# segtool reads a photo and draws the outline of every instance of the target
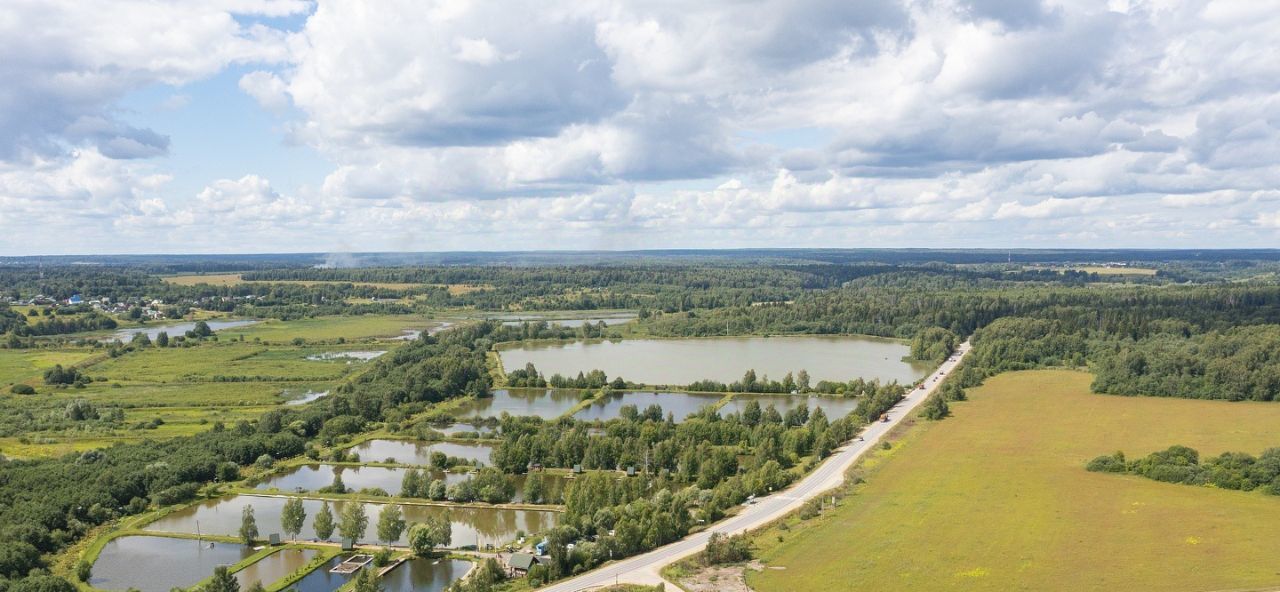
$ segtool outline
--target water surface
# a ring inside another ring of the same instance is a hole
[[[338,466],[321,464],[311,464],[293,468],[283,473],[274,475],[257,485],[256,489],[265,491],[273,489],[290,492],[298,491],[311,492],[332,484],[335,474],[341,474],[345,486],[352,491],[368,488],[379,488],[396,497],[401,494],[404,475],[408,470],[404,468]],[[450,472],[427,469],[424,474],[428,482],[439,479],[449,486],[470,478],[471,474]],[[563,492],[565,480],[561,475],[543,475],[547,500],[558,500]],[[514,484],[515,492],[512,502],[524,502],[523,491],[527,475],[509,475],[508,479]]]
[[[293,406],[302,405],[313,402],[328,395],[330,391],[312,391],[308,390],[298,398],[289,400],[284,403],[287,406]]]
[[[732,413],[741,413],[751,401],[757,401],[763,409],[772,406],[781,414],[805,404],[811,412],[815,409],[821,408],[830,420],[839,419],[855,410],[858,404],[858,399],[827,396],[818,396],[767,394],[739,394],[719,409],[720,416],[726,416]]]
[[[295,590],[299,592],[333,592],[358,575],[358,571],[351,574],[339,574],[331,573],[330,570],[344,561],[349,555],[339,555],[314,570],[290,586],[288,590]]]
[[[312,549],[287,548],[279,550],[233,574],[240,585],[240,590],[247,590],[256,583],[261,583],[264,587],[291,574],[304,567],[319,555],[319,551]]]
[[[448,456],[463,458],[470,461],[478,461],[483,464],[489,464],[492,446],[488,444],[468,442],[426,442],[378,439],[364,442],[352,448],[363,462],[382,462],[389,459],[393,462],[401,464],[428,465],[431,452],[442,452]]]
[[[602,370],[612,379],[618,377],[648,384],[687,385],[703,378],[727,383],[741,379],[747,370],[754,369],[759,377],[781,380],[786,373],[807,370],[813,383],[822,380],[843,381],[859,378],[910,383],[928,373],[929,365],[903,362],[903,357],[909,355],[909,346],[896,341],[862,336],[789,336],[785,337],[725,337],[701,339],[664,340],[579,341],[566,343],[524,343],[499,351],[503,365],[507,369],[521,368],[531,362],[545,375],[576,376],[579,371]]]
[[[153,325],[117,330],[108,340],[119,340],[128,343],[136,333],[145,333],[153,342],[161,332],[166,332],[170,337],[183,336],[189,331],[194,330],[196,322],[187,322],[161,325]],[[209,320],[205,323],[214,331],[251,325],[260,322],[256,320]]]
[[[316,361],[322,361],[342,359],[365,361],[369,361],[377,358],[387,353],[384,349],[383,351],[345,351],[327,352],[305,356],[307,360]]]
[[[504,412],[514,416],[534,416],[546,419],[554,419],[566,413],[580,402],[582,394],[573,390],[535,389],[500,389],[493,392],[492,396],[468,400],[460,405],[454,415],[460,418],[489,417],[499,417]]]
[[[577,328],[587,324],[596,325],[602,321],[607,326],[611,326],[630,322],[638,318],[637,313],[616,313],[618,314],[601,315],[588,318],[559,318],[552,316],[536,316],[512,314],[492,316],[488,318],[503,321],[503,325],[514,326],[529,322],[545,321],[550,325],[558,325],[569,328]]]
[[[106,543],[94,564],[89,582],[94,587],[105,590],[124,590],[135,588],[143,592],[167,592],[176,587],[186,588],[213,574],[214,568],[221,565],[232,565],[252,555],[255,551],[243,545],[152,536],[123,536]]]
[[[385,592],[441,592],[451,583],[465,576],[473,564],[469,561],[454,559],[440,559],[414,558],[402,563],[383,576],[380,582]]]
[[[481,543],[501,544],[515,539],[518,531],[529,533],[545,531],[557,525],[560,516],[557,512],[538,510],[514,510],[489,507],[475,508],[403,505],[405,522],[421,522],[429,516],[448,515],[452,524],[452,547]],[[201,533],[236,536],[240,526],[242,508],[247,505],[253,506],[259,531],[264,538],[273,533],[282,533],[280,518],[286,498],[245,495],[235,495],[192,505],[167,515],[148,525],[143,529],[152,532],[197,533],[197,524]],[[306,518],[300,540],[315,540],[313,521],[322,504],[321,500],[304,500]],[[384,504],[364,503],[369,522],[362,542],[376,542],[376,523]],[[328,501],[337,521],[345,504],[358,502]],[[403,534],[396,544],[406,544]]]
[[[613,419],[619,417],[621,408],[626,405],[635,405],[642,413],[649,405],[657,405],[663,409],[663,419],[669,412],[677,422],[706,406],[715,404],[723,398],[721,395],[701,393],[680,393],[627,392],[611,394],[574,414],[574,419],[588,421]]]

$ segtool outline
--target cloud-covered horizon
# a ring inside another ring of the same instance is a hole
[[[0,73],[8,83],[0,91],[0,245],[5,254],[124,252],[197,252],[794,247],[1274,247],[1280,232],[1280,28],[1280,1],[758,0],[750,2],[543,2],[219,0],[204,2],[87,2],[18,0],[0,8]],[[248,127],[282,156],[295,146],[318,154],[324,170],[305,175],[287,157],[216,167],[224,176],[201,177],[193,163],[236,163],[235,148],[200,140],[200,132]],[[204,107],[232,94],[247,98],[241,111]],[[151,115],[132,107],[147,92],[162,97]]]

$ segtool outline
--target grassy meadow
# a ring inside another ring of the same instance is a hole
[[[1176,444],[1190,445],[1206,456],[1228,451],[1260,452],[1280,444],[1280,404],[1118,397],[1089,393],[1090,374],[1068,371],[1034,371],[998,375],[970,393],[970,401],[952,405],[953,417],[940,422],[919,422],[892,448],[867,461],[866,479],[838,508],[806,523],[790,519],[786,530],[776,526],[755,538],[766,570],[747,572],[748,582],[759,592],[795,590],[1230,590],[1280,587],[1280,565],[1276,562],[1275,541],[1280,540],[1280,498],[1266,494],[1162,483],[1139,477],[1086,472],[1083,464],[1093,457],[1121,449],[1132,458]]]
[[[266,320],[253,325],[222,330],[217,333],[221,339],[237,339],[243,335],[246,340],[258,340],[265,343],[289,343],[297,337],[309,342],[322,341],[334,341],[340,338],[348,341],[378,338],[398,337],[406,330],[423,330],[440,325],[441,321],[418,315],[363,315],[359,316],[337,316],[317,317],[287,321]]]

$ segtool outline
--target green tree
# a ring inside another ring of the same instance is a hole
[[[944,396],[940,391],[930,396],[926,401],[920,414],[920,416],[930,420],[939,420],[949,416],[949,407]]]
[[[414,554],[420,556],[427,556],[437,547],[447,546],[451,544],[451,524],[448,516],[432,516],[422,523],[414,523],[409,530],[409,545]]]
[[[343,539],[350,539],[354,541],[358,541],[360,537],[364,535],[368,525],[368,517],[363,504],[356,502],[349,502],[344,507],[338,527],[338,531]]]
[[[230,573],[227,566],[219,566],[214,569],[213,577],[203,588],[203,592],[240,592],[239,584],[235,577]]]
[[[328,502],[324,502],[313,521],[313,528],[318,538],[322,540],[328,540],[332,535],[335,529],[334,518]]]
[[[253,506],[247,504],[242,511],[242,519],[239,534],[240,538],[244,544],[251,545],[258,538],[259,532],[256,523]]]
[[[384,590],[374,574],[372,569],[367,568],[361,569],[355,580],[352,589],[353,592],[383,592]]]
[[[378,519],[377,528],[378,537],[389,546],[397,540],[405,530],[405,522],[403,518],[403,513],[400,505],[389,505],[384,507]]]
[[[282,528],[286,535],[294,540],[302,530],[305,523],[306,513],[302,500],[299,498],[292,498],[286,502],[282,510],[281,519]]]
[[[170,340],[168,333],[164,331],[162,331],[157,334],[157,337],[154,343],[159,347],[168,347]]]

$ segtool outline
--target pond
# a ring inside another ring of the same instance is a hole
[[[441,592],[452,582],[462,578],[471,568],[471,562],[457,559],[440,559],[414,558],[402,563],[383,576],[380,583],[385,592]]]
[[[610,326],[627,323],[633,321],[638,317],[637,313],[625,312],[614,314],[600,315],[587,318],[558,318],[554,316],[519,315],[497,315],[488,318],[503,321],[503,325],[514,326],[529,322],[545,321],[550,325],[558,325],[569,328],[577,328],[586,324],[595,325],[603,321],[606,326]]]
[[[613,419],[619,417],[621,408],[626,405],[635,405],[640,412],[651,405],[657,405],[663,409],[663,418],[670,412],[678,423],[691,414],[706,406],[715,404],[722,399],[723,395],[702,393],[682,393],[626,392],[609,394],[576,413],[574,419],[588,421]]]
[[[383,351],[340,351],[319,353],[306,356],[306,360],[317,361],[324,361],[342,359],[364,361],[369,361],[377,358],[387,353],[385,350]]]
[[[763,409],[773,405],[781,415],[803,404],[808,406],[810,411],[820,407],[830,420],[841,418],[855,410],[858,404],[858,399],[827,396],[783,395],[778,394],[739,394],[719,409],[721,417],[734,413],[741,413],[751,401],[757,401]]]
[[[463,434],[475,434],[479,437],[497,437],[498,429],[485,426],[478,426],[471,423],[459,422],[446,425],[430,425],[429,428],[446,436],[454,437]]]
[[[358,490],[366,488],[379,488],[394,496],[400,495],[404,475],[408,469],[402,468],[338,466],[319,464],[312,464],[297,467],[271,477],[257,485],[256,489],[265,491],[273,489],[288,492],[300,490],[311,492],[332,484],[335,474],[341,474],[345,486],[350,490]],[[447,487],[470,478],[469,474],[439,471],[428,469],[425,474],[428,480],[443,479]],[[547,493],[547,499],[556,500],[562,495],[565,479],[558,475],[543,475]],[[512,475],[508,478],[514,483],[516,493],[512,502],[523,502],[523,490],[527,475]]]
[[[393,462],[401,464],[428,465],[431,452],[442,452],[449,456],[489,464],[492,446],[488,444],[467,442],[427,442],[377,439],[364,442],[352,448],[351,451],[356,452],[363,462],[382,462],[389,459]]]
[[[290,586],[288,590],[295,590],[299,592],[333,592],[355,577],[359,573],[345,574],[332,573],[329,571],[345,560],[350,555],[338,555],[314,570]]]
[[[296,398],[291,399],[285,402],[284,405],[289,406],[294,406],[301,405],[313,402],[328,395],[330,391],[314,391],[308,390]],[[289,396],[286,391],[286,396]]]
[[[261,583],[264,587],[291,574],[304,567],[319,555],[319,551],[312,549],[306,549],[288,548],[279,550],[235,573],[234,576],[238,582],[241,590],[247,590],[256,583]]]
[[[582,396],[580,392],[571,390],[537,389],[499,389],[494,391],[490,397],[471,399],[461,404],[452,415],[461,418],[488,417],[499,417],[504,412],[514,416],[534,416],[546,419],[555,419],[567,412],[578,404]]]
[[[430,516],[449,515],[452,527],[452,547],[474,544],[500,544],[514,539],[518,531],[529,533],[546,531],[558,524],[560,514],[554,511],[403,505],[405,522],[421,522]],[[247,505],[253,506],[259,533],[264,537],[274,533],[282,533],[280,517],[286,498],[249,495],[234,495],[214,500],[209,500],[183,508],[148,524],[144,529],[149,532],[196,533],[198,528],[205,534],[236,536],[240,526],[242,508]],[[323,504],[322,500],[304,500],[306,515],[305,525],[299,539],[314,540],[313,519]],[[378,516],[385,504],[365,503],[369,524],[362,542],[375,542]],[[355,502],[333,501],[329,503],[336,519],[346,504]],[[397,544],[406,544],[403,535]]]
[[[903,357],[909,355],[909,346],[893,340],[856,336],[791,336],[785,337],[735,337],[665,340],[580,341],[565,343],[524,343],[499,351],[504,368],[513,369],[532,363],[546,376],[557,374],[572,376],[595,369],[603,370],[610,379],[621,377],[628,380],[657,385],[688,385],[703,378],[727,383],[740,380],[747,370],[754,369],[758,376],[781,380],[786,373],[806,369],[815,385],[818,380],[844,381],[859,378],[910,383],[924,376],[930,365],[904,362]]]
[[[168,592],[174,587],[186,588],[210,576],[216,566],[234,564],[252,555],[255,551],[243,545],[152,536],[124,536],[106,543],[94,564],[89,582],[94,587],[105,590],[125,590],[132,588],[145,592]]]
[[[195,322],[153,325],[118,330],[106,341],[119,340],[126,343],[132,340],[134,335],[140,333],[145,333],[153,342],[161,332],[165,332],[171,337],[181,336],[195,328]],[[214,331],[251,325],[260,322],[255,320],[209,320],[205,323]]]

